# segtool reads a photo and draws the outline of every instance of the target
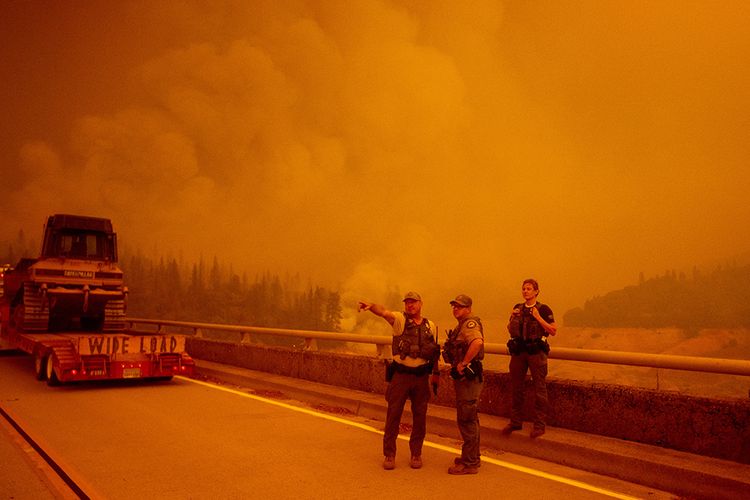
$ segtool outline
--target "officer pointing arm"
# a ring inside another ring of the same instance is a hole
[[[396,313],[387,309],[383,305],[362,301],[358,301],[358,311],[368,311],[386,320],[392,327],[396,322]],[[417,293],[411,292],[406,295],[404,302],[404,316],[413,320],[422,321],[421,310],[421,298]],[[433,387],[433,392],[437,393],[437,387],[439,384],[439,370],[437,362],[435,360],[432,375],[430,381]],[[436,341],[437,339],[437,327],[434,333]]]
[[[369,303],[361,301],[358,304],[358,311],[369,311],[376,315],[381,317],[385,319],[392,326],[395,320],[395,316],[393,312],[388,310],[382,305],[373,303]]]
[[[432,372],[433,390],[436,392],[439,373],[437,363],[440,348],[437,342],[437,327],[421,314],[422,304],[421,296],[415,292],[408,292],[403,298],[404,312],[393,312],[386,309],[383,305],[360,301],[358,305],[358,311],[369,311],[387,321],[391,326],[393,337],[392,348],[393,360],[386,362],[386,380],[389,384],[385,394],[388,405],[383,439],[384,469],[389,470],[395,468],[396,441],[399,433],[401,417],[406,399],[411,400],[412,422],[412,430],[409,442],[409,448],[411,453],[410,468],[422,468],[421,452],[426,431],[426,417],[428,404],[430,397],[429,376]]]

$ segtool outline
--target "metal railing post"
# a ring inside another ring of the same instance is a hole
[[[309,337],[304,338],[305,344],[304,350],[309,350],[316,351],[318,350],[317,346],[317,342],[315,338]]]

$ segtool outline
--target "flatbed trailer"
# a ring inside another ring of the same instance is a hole
[[[148,379],[167,380],[176,375],[192,375],[195,369],[195,362],[185,351],[185,336],[127,330],[117,333],[81,332],[65,332],[55,333],[18,331],[7,323],[8,307],[3,305],[0,309],[0,337],[6,347],[20,350],[34,356],[34,372],[38,380],[45,380],[51,385],[68,382],[93,380],[132,379]]]
[[[0,309],[0,337],[5,347],[23,351],[35,357],[34,369],[37,380],[46,380],[51,385],[68,382],[119,379],[170,379],[175,375],[193,375],[195,362],[185,351],[185,336],[128,330],[116,333],[88,332],[61,332],[57,333],[17,331],[8,321],[8,307],[4,304]]]
[[[125,318],[128,290],[124,283],[122,270],[117,263],[117,239],[110,219],[68,214],[56,214],[48,217],[40,255],[36,258],[22,258],[14,267],[4,266],[0,269],[0,348],[19,349],[34,356],[36,377],[53,385],[65,382],[110,379],[168,379],[177,374],[190,376],[194,368],[194,361],[185,351],[185,336],[128,330]]]

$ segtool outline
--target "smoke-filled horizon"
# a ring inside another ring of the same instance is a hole
[[[447,301],[460,292],[473,296],[477,315],[503,317],[520,294],[521,280],[533,276],[541,282],[542,296],[559,315],[593,296],[637,282],[638,277],[729,259],[750,252],[750,210],[747,200],[750,117],[750,7],[744,2],[558,2],[290,1],[186,1],[174,2],[12,2],[3,6],[0,22],[3,122],[0,127],[3,194],[0,198],[0,232],[13,235],[20,227],[37,240],[47,214],[78,213],[112,218],[122,244],[192,260],[216,256],[238,271],[297,273],[341,291],[347,308],[360,298],[382,300],[393,290],[422,292],[427,315],[450,318]]]

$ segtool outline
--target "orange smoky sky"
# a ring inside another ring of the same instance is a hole
[[[542,296],[559,315],[594,296],[660,273],[746,258],[750,249],[749,161],[750,150],[750,4],[744,1],[534,1],[135,1],[4,2],[0,10],[0,97],[2,101],[0,230],[10,241],[20,228],[37,240],[46,214],[77,213],[110,217],[125,246],[191,261],[216,256],[236,271],[294,273],[341,291],[349,314],[357,299],[384,300],[390,290],[422,292],[427,316],[451,317],[447,302],[458,293],[471,294],[480,317],[505,317],[527,276],[541,282]]]

